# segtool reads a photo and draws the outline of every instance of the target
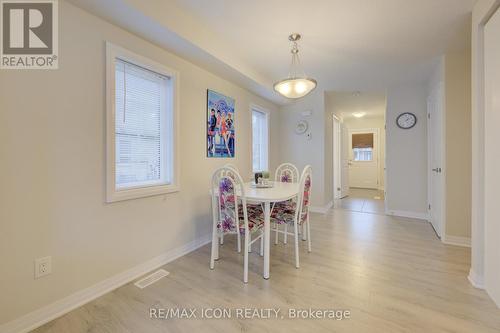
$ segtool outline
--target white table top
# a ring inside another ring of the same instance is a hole
[[[252,186],[252,182],[245,183],[244,188],[246,199],[250,201],[269,202],[276,202],[285,201],[289,199],[293,198],[297,196],[299,191],[299,183],[290,183],[269,181],[273,184],[273,187],[267,188],[257,188]]]
[[[290,183],[269,181],[273,184],[273,187],[267,188],[257,188],[252,186],[253,182],[248,182],[244,184],[244,190],[247,201],[254,202],[279,202],[288,200],[293,198],[297,196],[299,191],[299,183]],[[241,196],[241,192],[237,189],[238,196]]]

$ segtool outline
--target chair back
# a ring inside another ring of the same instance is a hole
[[[236,165],[230,163],[226,163],[224,166],[224,167],[229,169],[224,172],[230,177],[233,177],[234,179],[238,178],[236,176],[236,174],[240,175],[239,169],[238,169]]]
[[[304,169],[301,175],[300,180],[299,193],[298,202],[298,206],[295,213],[300,215],[296,216],[298,222],[301,224],[308,218],[310,203],[311,190],[312,180],[312,167],[308,164]]]
[[[296,166],[290,163],[284,163],[280,165],[279,165],[275,173],[275,181],[278,182],[282,182],[295,183],[299,181],[299,172]]]
[[[218,216],[217,230],[219,234],[236,233],[248,230],[248,220],[246,200],[244,190],[243,181],[237,170],[225,166],[218,169],[213,173],[211,186],[212,192],[212,205],[217,208]],[[243,212],[243,225],[240,225],[240,217],[238,214]],[[238,205],[243,205],[240,210]]]

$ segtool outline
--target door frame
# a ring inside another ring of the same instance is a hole
[[[444,84],[441,80],[435,86],[431,87],[429,95],[427,97],[427,174],[427,199],[428,205],[427,210],[430,224],[432,225],[432,208],[431,204],[432,198],[432,157],[432,150],[431,148],[434,143],[431,133],[431,128],[430,123],[432,116],[429,111],[429,105],[431,98],[441,98],[441,122],[439,139],[441,147],[441,154],[439,163],[441,166],[441,177],[439,186],[441,191],[441,210],[439,227],[441,235],[436,233],[443,243],[446,237],[446,175],[446,126],[446,103],[444,94],[445,90]]]
[[[376,136],[376,140],[374,144],[376,144],[377,150],[376,159],[377,159],[376,163],[377,173],[376,172],[377,178],[377,190],[380,190],[380,171],[381,173],[380,166],[381,166],[380,159],[380,132],[379,128],[373,128],[353,129],[349,129],[348,127],[349,139],[348,146],[350,147],[349,150],[349,160],[352,161],[351,156],[352,158],[352,134],[354,133],[359,134],[370,133],[374,133]],[[351,186],[351,182],[349,181],[349,182]],[[384,183],[384,187],[385,189],[385,185]]]
[[[484,4],[477,3],[473,11],[472,38],[472,107],[472,167],[471,238],[471,266],[468,278],[471,283],[474,287],[484,289],[484,249],[485,239],[484,192],[485,188],[484,177],[485,155],[484,157],[485,99],[485,95],[484,86],[485,82],[484,59],[484,26],[500,7],[500,0],[495,0]]]
[[[341,149],[342,145],[341,124],[341,119],[334,115],[333,114],[332,127],[333,125],[332,138],[332,149],[333,159],[332,163],[333,169],[333,199],[341,199],[341,195],[342,179],[341,174],[342,170],[342,162]]]
[[[348,139],[346,140],[348,136],[348,129],[345,123],[341,117],[342,121],[340,123],[340,138],[341,136],[340,143],[341,143],[340,148],[341,172],[340,182],[341,188],[340,195],[341,199],[349,196],[350,194],[349,187],[350,189],[349,182],[349,164],[348,166],[349,157],[345,158],[345,154],[348,153],[346,149]],[[342,180],[345,178],[345,182]]]

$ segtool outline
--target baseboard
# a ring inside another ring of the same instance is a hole
[[[409,218],[418,219],[428,221],[429,219],[428,214],[426,213],[420,213],[407,211],[391,210],[386,211],[386,215]]]
[[[94,285],[79,291],[73,294],[41,308],[0,326],[0,333],[23,333],[28,332],[85,304],[111,291],[136,279],[141,276],[197,249],[211,241],[211,235],[206,235],[177,248],[171,250],[135,267],[104,280]]]
[[[469,272],[468,279],[471,284],[476,288],[480,289],[484,289],[485,288],[483,278],[475,273],[471,268]]]
[[[468,237],[451,236],[449,235],[444,234],[442,238],[443,243],[448,245],[452,245],[464,247],[471,247],[471,239]]]
[[[310,212],[325,214],[326,213],[333,207],[333,201],[331,201],[324,206],[310,206],[309,209]]]

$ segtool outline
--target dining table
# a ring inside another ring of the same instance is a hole
[[[254,182],[248,182],[243,184],[243,194],[240,188],[236,188],[236,193],[238,197],[245,196],[247,203],[254,204],[258,203],[263,205],[264,219],[264,260],[263,275],[264,279],[269,279],[270,275],[270,255],[271,209],[271,205],[278,202],[282,202],[297,197],[299,193],[299,183],[293,183],[270,181],[268,183],[269,187],[257,187]],[[213,212],[213,218],[215,222],[218,218],[216,212]]]

